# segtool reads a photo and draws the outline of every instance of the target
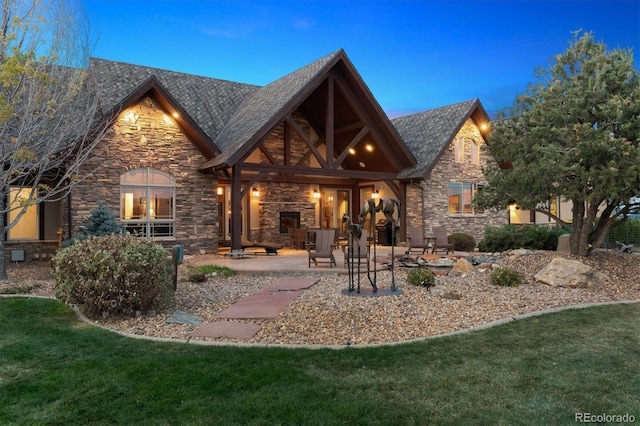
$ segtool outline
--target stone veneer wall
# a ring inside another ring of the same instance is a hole
[[[255,240],[276,242],[289,245],[289,234],[281,234],[279,224],[280,212],[300,212],[300,226],[308,228],[316,226],[316,202],[309,201],[310,189],[310,184],[270,182],[266,181],[260,184],[261,194],[261,200],[259,204],[259,230],[253,230],[251,238]],[[284,164],[284,124],[279,124],[264,142],[264,148],[280,166]],[[297,132],[292,127],[290,131],[289,164],[297,164],[308,150],[308,146]],[[293,117],[303,131],[309,138],[313,138],[309,124],[301,114],[294,112]],[[260,150],[260,163],[269,163],[270,161],[264,153]],[[300,165],[309,166],[310,160],[308,156]]]
[[[147,97],[128,111],[134,111],[139,117],[135,123],[126,122],[121,114],[95,154],[81,171],[88,174],[97,169],[82,185],[74,188],[71,198],[73,236],[78,233],[78,226],[85,222],[94,208],[101,202],[107,206],[119,217],[120,201],[120,176],[130,170],[149,167],[170,174],[175,180],[176,213],[175,222],[175,238],[157,241],[167,247],[177,244],[185,245],[185,253],[216,252],[218,247],[217,220],[218,213],[214,179],[197,171],[199,166],[206,160],[193,143],[186,137],[175,123],[152,98]],[[65,239],[70,236],[65,216]]]
[[[279,225],[280,212],[300,212],[300,227],[309,228],[316,226],[316,202],[308,202],[309,185],[299,184],[277,183],[271,183],[263,186],[264,196],[263,200],[259,204],[259,210],[260,234],[258,239],[264,241],[271,241],[289,245],[289,234],[281,234]]]
[[[481,167],[488,161],[494,160],[486,154],[485,142],[478,128],[469,118],[432,170],[428,180],[420,182],[419,186],[423,188],[423,197],[424,203],[422,220],[413,212],[409,220],[409,226],[420,226],[421,221],[426,236],[431,235],[431,226],[446,226],[448,233],[463,232],[473,235],[478,243],[484,236],[484,231],[487,226],[501,226],[508,223],[508,212],[491,210],[483,214],[473,215],[449,215],[448,210],[448,182],[459,182],[486,183]],[[460,163],[455,162],[455,139],[464,138],[464,161]],[[471,138],[480,144],[480,164],[473,164],[471,160]],[[408,191],[408,198],[414,199],[421,190],[411,184]]]

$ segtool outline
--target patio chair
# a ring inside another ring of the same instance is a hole
[[[443,226],[439,226],[435,227],[432,227],[432,231],[434,235],[435,239],[434,247],[433,248],[432,253],[436,253],[439,250],[446,250],[446,254],[449,254],[449,252],[454,253],[454,245],[448,242],[448,234],[446,228]]]
[[[330,267],[334,265],[337,266],[333,251],[335,247],[335,229],[328,230],[317,230],[315,233],[315,242],[307,244],[308,256],[308,266],[311,267],[312,260],[317,267],[318,264],[318,259],[328,259]]]
[[[362,261],[369,262],[369,249],[368,234],[366,230],[362,230],[362,234],[360,238],[352,243],[354,243],[353,251],[350,256],[349,250],[349,246],[343,246],[344,256],[344,266],[347,267],[347,263],[351,256],[351,265],[357,264],[358,258]],[[360,247],[360,253],[358,256],[358,247]]]
[[[418,251],[422,250],[422,255],[430,248],[435,244],[428,243],[434,239],[424,237],[424,233],[422,227],[409,227],[408,231],[409,231],[408,239],[409,245],[408,254],[414,251]]]
[[[283,248],[284,246],[283,244],[272,242],[265,241],[259,242],[251,241],[243,237],[241,239],[241,246],[243,250],[247,248],[264,248],[266,255],[273,254],[278,255],[278,250]]]

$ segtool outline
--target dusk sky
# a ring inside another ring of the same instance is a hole
[[[424,1],[303,1],[85,0],[84,4],[98,40],[91,56],[112,60],[252,84],[265,85],[342,47],[383,109],[391,118],[472,99],[478,97],[491,115],[512,103],[516,95],[525,91],[527,84],[535,81],[534,69],[551,65],[554,56],[567,49],[573,31],[581,29],[593,32],[596,40],[604,42],[608,48],[633,48],[636,69],[640,69],[640,0],[614,1],[555,1],[551,0],[521,1],[476,0]]]

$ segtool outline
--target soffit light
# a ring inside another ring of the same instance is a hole
[[[373,152],[374,149],[372,145],[370,144],[366,144],[365,147],[366,151],[369,152]]]
[[[139,117],[139,116],[135,111],[131,110],[124,115],[123,118],[124,121],[130,123],[128,124],[132,124],[136,123]]]

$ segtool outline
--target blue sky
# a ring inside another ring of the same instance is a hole
[[[548,67],[555,55],[567,49],[574,30],[589,30],[610,48],[633,48],[636,68],[640,70],[640,0],[577,1],[532,0],[366,1],[299,1],[85,0],[84,4],[97,40],[92,56],[107,59],[258,85],[265,85],[339,48],[343,48],[386,113],[391,117],[417,112],[479,97],[490,115],[510,104],[533,80],[535,67]]]

